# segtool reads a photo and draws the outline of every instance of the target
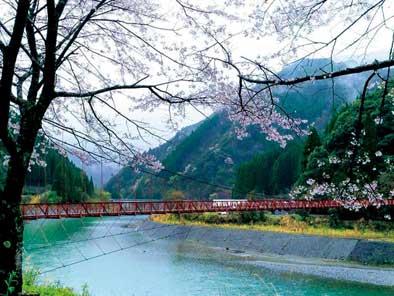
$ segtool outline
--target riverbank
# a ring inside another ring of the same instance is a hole
[[[394,223],[383,221],[336,221],[334,222],[328,217],[321,216],[317,217],[308,216],[304,217],[296,214],[279,216],[263,214],[263,217],[256,218],[261,221],[250,222],[250,216],[248,221],[241,221],[238,213],[222,216],[216,213],[204,213],[197,215],[184,214],[180,216],[172,214],[162,215],[152,215],[151,220],[157,222],[170,224],[215,227],[234,229],[251,230],[292,234],[303,234],[332,237],[360,239],[394,243]],[[330,226],[331,223],[339,224],[334,227]]]
[[[60,282],[51,282],[47,281],[44,283],[38,283],[39,271],[33,268],[28,267],[25,271],[23,276],[24,280],[23,285],[23,292],[27,294],[24,295],[54,296],[91,296],[91,294],[89,293],[87,285],[82,285],[82,293],[77,293],[74,289],[67,287],[62,286]]]
[[[239,257],[241,262],[277,272],[284,273],[296,273],[340,280],[394,287],[394,244],[386,242],[377,242],[359,239],[351,239],[298,234],[292,234],[230,228],[224,228],[212,226],[169,224],[148,221],[141,226],[141,230],[147,229],[147,234],[153,238],[161,236],[173,236],[183,241],[196,243],[212,249],[212,251],[224,252]]]
[[[306,275],[345,281],[349,281],[380,286],[394,287],[394,270],[389,268],[367,267],[358,265],[346,264],[333,264],[333,263],[316,260],[312,260],[311,262],[300,262],[295,259],[289,262],[280,262],[282,261],[271,262],[267,260],[259,260],[246,262],[253,265],[273,271],[283,273],[296,273]]]

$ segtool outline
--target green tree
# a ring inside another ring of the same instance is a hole
[[[377,149],[377,132],[376,125],[374,121],[371,116],[371,113],[367,113],[364,122],[364,129],[365,133],[363,139],[363,148],[370,153],[375,153]]]
[[[60,162],[56,167],[53,176],[53,183],[52,188],[57,194],[63,198],[63,200],[67,200],[68,195],[67,194],[67,190],[70,186],[69,178],[65,168],[64,162]]]
[[[255,184],[255,188],[257,192],[267,194],[273,194],[272,181],[272,172],[275,162],[279,155],[281,150],[277,149],[272,150],[267,152],[255,158],[256,163],[255,166],[256,168],[254,174],[256,179]]]
[[[303,151],[302,164],[302,170],[304,171],[306,168],[308,162],[308,158],[315,148],[320,146],[321,145],[321,141],[318,133],[315,127],[311,127],[310,133],[306,140]]]
[[[291,187],[298,177],[300,173],[300,165],[302,154],[302,144],[295,142],[287,144],[289,145],[284,149],[274,149],[264,153],[257,155],[251,160],[240,165],[237,171],[233,192],[234,196],[241,196],[253,191],[270,195],[275,194],[288,192]]]
[[[90,197],[91,196],[94,194],[94,185],[92,177],[91,176],[87,185],[87,193]]]
[[[361,98],[343,107],[332,120],[320,147],[314,149],[309,157],[304,171],[297,182],[298,185],[306,186],[306,180],[311,179],[315,180],[317,184],[335,184],[336,191],[331,190],[332,194],[328,196],[320,196],[324,198],[337,197],[338,190],[343,193],[355,195],[359,198],[370,198],[371,192],[362,188],[372,188],[370,184],[376,184],[377,188],[373,189],[373,195],[377,196],[377,191],[385,197],[389,196],[392,173],[392,161],[394,154],[394,107],[391,101],[394,96],[393,82],[389,82],[387,98],[382,101],[383,95],[383,89],[378,89],[365,95],[364,108],[361,118],[360,115]],[[360,117],[361,119],[361,134],[357,133]],[[359,190],[353,190],[356,186]]]
[[[299,176],[301,169],[302,145],[295,143],[290,143],[287,148],[280,153],[275,161],[271,174],[272,193],[276,194],[289,192],[294,183]]]
[[[246,194],[253,190],[255,186],[255,172],[256,172],[254,163],[252,162],[248,162],[250,163],[241,164],[238,169],[237,171],[237,175],[234,187],[234,195],[237,196],[241,196]]]

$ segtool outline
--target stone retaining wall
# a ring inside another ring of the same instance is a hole
[[[143,224],[140,228],[145,234],[155,238],[159,238],[174,237],[180,239],[194,241],[212,247],[220,247],[235,250],[255,252],[268,254],[289,255],[310,258],[317,258],[339,260],[347,260],[359,262],[367,264],[394,264],[394,243],[377,242],[357,239],[336,238],[311,235],[304,235],[269,232],[211,227],[204,227],[184,225],[175,225],[154,223],[149,221]]]

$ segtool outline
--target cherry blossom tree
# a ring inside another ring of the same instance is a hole
[[[360,99],[345,108],[334,118],[332,128],[327,129],[323,145],[317,146],[309,157],[307,165],[296,186],[291,194],[293,198],[300,197],[310,199],[332,199],[340,201],[344,207],[357,211],[370,205],[378,207],[384,205],[386,198],[394,198],[391,180],[393,171],[393,146],[392,142],[394,115],[394,90],[390,81],[390,91],[386,93],[383,109],[379,101],[385,92],[385,83],[366,96],[366,87]],[[366,114],[360,117],[361,110],[365,110]]]
[[[42,142],[37,138],[43,138],[65,155],[69,152],[76,154],[83,160],[102,158],[136,166],[143,164],[158,170],[163,166],[152,157],[141,152],[134,143],[137,138],[158,137],[150,127],[143,122],[133,119],[129,110],[154,110],[162,105],[168,106],[171,115],[182,114],[187,106],[198,108],[202,106],[214,109],[226,108],[235,114],[238,104],[233,95],[237,88],[237,76],[226,75],[222,62],[216,59],[222,55],[221,48],[231,34],[225,27],[229,21],[241,25],[246,23],[233,12],[244,5],[234,0],[217,6],[208,6],[201,10],[178,0],[163,6],[161,1],[117,0],[47,0],[20,0],[16,1],[1,1],[0,40],[1,63],[0,100],[0,140],[6,154],[2,162],[7,168],[5,187],[1,190],[0,217],[0,292],[15,296],[21,291],[22,277],[23,223],[19,207],[26,174],[31,164],[44,165],[40,159]],[[274,119],[285,128],[289,128],[277,113]],[[270,121],[264,121],[264,129],[270,129]],[[198,13],[198,22],[193,16]],[[122,120],[122,128],[117,127]]]
[[[394,64],[394,38],[393,3],[389,1],[328,1],[323,0],[309,1],[298,0],[282,2],[271,1],[266,5],[257,6],[252,16],[256,25],[249,35],[261,39],[274,36],[280,41],[272,55],[242,56],[235,59],[226,48],[227,58],[222,61],[239,74],[239,107],[233,118],[240,123],[239,136],[246,136],[246,127],[250,125],[260,125],[263,131],[269,130],[268,139],[277,140],[283,147],[294,135],[282,133],[284,114],[289,114],[281,106],[281,102],[274,97],[275,90],[283,88],[294,89],[303,84],[326,80],[332,81],[332,105],[335,100],[334,85],[339,79],[354,78],[356,74],[364,73],[359,95],[361,99],[357,123],[353,131],[354,135],[347,152],[339,161],[348,166],[348,178],[333,183],[329,174],[322,175],[320,182],[311,178],[300,187],[295,188],[291,195],[309,199],[317,197],[333,198],[342,202],[345,207],[356,210],[367,205],[366,200],[377,206],[381,205],[385,198],[392,198],[391,190],[381,188],[379,180],[386,172],[387,166],[376,167],[372,179],[361,167],[372,161],[376,161],[380,158],[389,159],[392,155],[380,155],[382,151],[377,151],[367,156],[362,146],[363,120],[365,111],[364,102],[367,91],[378,86],[383,90],[379,98],[380,114],[375,120],[378,126],[391,96],[388,86]],[[299,76],[295,75],[285,77],[278,73],[272,65],[275,60],[281,65],[293,64],[296,73],[302,72],[302,62],[309,58],[328,57],[328,63],[314,72]],[[338,68],[334,66],[335,61],[341,59],[341,54],[355,59],[353,65],[347,68]],[[304,130],[299,130],[303,123],[302,119],[291,118],[285,124],[295,124],[291,129],[298,130],[298,134],[303,134]],[[279,127],[276,131],[271,126],[267,129],[263,123],[274,120]],[[276,106],[275,112],[268,113],[269,106]],[[376,49],[381,50],[381,56],[376,55]],[[279,113],[279,119],[275,120],[277,112]]]
[[[36,137],[43,137],[64,153],[77,151],[82,160],[103,158],[137,166],[143,164],[159,171],[163,166],[152,157],[141,152],[135,144],[136,138],[161,137],[144,122],[134,119],[132,113],[140,110],[151,111],[165,105],[171,115],[183,115],[186,107],[197,108],[225,109],[237,126],[237,137],[247,137],[247,126],[258,125],[270,140],[277,141],[283,146],[297,134],[305,135],[306,121],[288,115],[273,94],[273,88],[281,86],[290,87],[306,81],[329,79],[362,72],[386,69],[394,64],[392,56],[387,59],[327,73],[284,80],[275,73],[276,68],[293,60],[316,56],[321,51],[334,57],[338,44],[343,44],[340,50],[371,40],[371,35],[383,28],[390,28],[392,16],[388,15],[389,1],[348,0],[334,1],[319,0],[275,1],[206,1],[196,4],[191,1],[89,0],[30,0],[0,1],[1,14],[0,27],[1,77],[0,84],[0,140],[7,154],[3,162],[8,167],[5,186],[1,193],[0,214],[0,294],[9,286],[8,295],[15,295],[21,291],[22,274],[23,223],[19,207],[27,170],[32,162],[43,165],[38,158],[42,152]],[[236,45],[248,39],[287,45],[255,57],[244,57],[236,52]],[[340,18],[343,30],[326,42],[311,40],[312,33]],[[370,24],[357,39],[348,41],[348,47],[339,41],[359,23],[366,21]]]
[[[152,109],[164,103],[181,112],[184,104],[195,105],[218,105],[213,101],[212,88],[206,88],[207,80],[216,81],[217,73],[207,66],[208,60],[201,57],[202,53],[210,51],[214,45],[197,40],[193,41],[192,32],[194,25],[187,22],[182,8],[176,3],[166,11],[157,1],[114,1],[110,0],[92,1],[63,0],[57,1],[20,0],[13,2],[1,1],[0,43],[1,59],[0,139],[7,153],[2,163],[8,167],[5,186],[1,193],[0,214],[0,292],[15,296],[21,291],[22,279],[22,261],[23,223],[19,207],[26,174],[31,163],[41,164],[38,158],[40,148],[36,137],[43,136],[63,152],[78,149],[88,154],[86,147],[90,145],[94,153],[88,153],[92,157],[99,155],[121,158],[123,163],[146,164],[158,170],[162,166],[150,156],[140,153],[132,143],[135,135],[154,134],[144,123],[131,119],[126,111],[118,107],[118,97],[123,95],[134,102],[133,108]],[[126,122],[126,132],[121,133],[116,128],[115,117]],[[70,147],[63,137],[63,133],[67,133],[76,139]],[[166,18],[172,9],[172,19]],[[192,46],[181,44],[188,41]]]

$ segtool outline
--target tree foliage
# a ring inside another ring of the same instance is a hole
[[[62,202],[74,202],[85,201],[94,194],[94,186],[92,180],[88,178],[84,172],[78,168],[67,159],[63,158],[58,162],[54,171],[53,176],[52,190],[56,191],[59,196],[62,197]]]
[[[297,179],[301,170],[302,146],[303,145],[297,142],[290,143],[284,150],[278,148],[255,156],[252,160],[240,165],[237,172],[233,192],[234,196],[243,197],[249,192],[262,193],[265,195],[274,195],[287,193]]]
[[[360,117],[361,98],[357,99],[354,103],[345,105],[331,121],[320,146],[314,149],[309,158],[304,171],[297,182],[300,187],[301,194],[306,194],[312,197],[321,198],[339,198],[338,194],[345,195],[358,208],[357,200],[366,198],[377,203],[384,197],[392,197],[394,193],[390,179],[393,173],[394,141],[394,96],[393,83],[389,83],[387,95],[385,95],[384,86],[369,93],[365,96],[363,106],[364,110]],[[348,206],[355,206],[349,202]],[[357,131],[360,127],[359,136]]]
[[[304,145],[302,163],[302,170],[305,170],[306,167],[308,162],[308,159],[310,155],[314,150],[315,148],[320,146],[321,145],[321,141],[318,133],[316,129],[317,128],[312,127]]]
[[[56,149],[50,148],[46,148],[44,152],[38,157],[46,164],[43,166],[35,164],[31,165],[26,177],[24,191],[24,195],[40,194],[49,195],[42,199],[49,202],[72,202],[85,201],[94,195],[94,186],[92,178],[89,178],[83,170],[79,168],[71,161],[65,155],[61,155]],[[6,175],[6,167],[0,162],[0,188],[4,186]],[[54,196],[50,193],[44,193],[47,191],[52,191],[58,195]],[[45,139],[39,139],[43,141],[43,145],[49,145]],[[5,150],[0,150],[0,154]]]

